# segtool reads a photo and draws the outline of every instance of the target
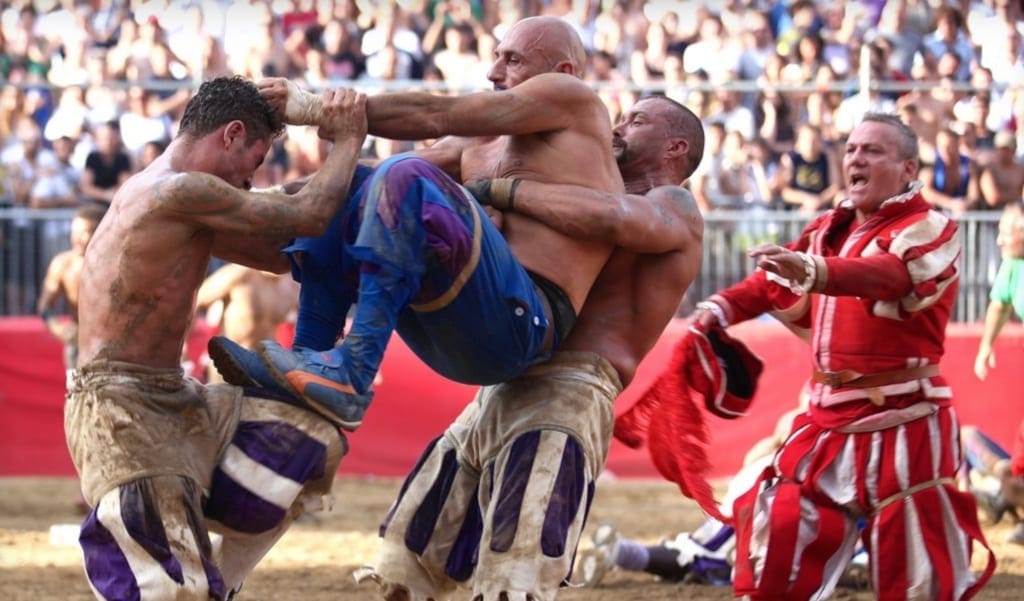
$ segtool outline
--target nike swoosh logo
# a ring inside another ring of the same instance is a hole
[[[295,370],[285,374],[286,379],[298,390],[304,390],[306,385],[311,384],[316,384],[334,390],[345,393],[356,395],[357,393],[351,385],[343,384],[305,371]]]

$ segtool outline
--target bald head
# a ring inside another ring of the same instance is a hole
[[[547,16],[537,16],[523,19],[513,25],[503,39],[499,47],[508,45],[517,49],[524,53],[533,52],[543,57],[550,64],[549,71],[563,71],[557,67],[561,63],[568,62],[572,68],[572,74],[582,78],[586,63],[586,54],[582,41],[577,33],[567,21],[559,18]]]

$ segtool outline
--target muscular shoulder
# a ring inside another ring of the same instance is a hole
[[[694,242],[699,244],[702,239],[704,224],[702,215],[692,191],[680,186],[668,185],[654,188],[645,195],[646,200],[652,203],[660,215],[660,221],[669,229],[675,233],[670,237],[675,240],[677,248],[690,248]]]
[[[525,96],[542,100],[548,105],[567,107],[576,111],[579,117],[581,110],[588,108],[600,108],[607,114],[605,106],[595,91],[585,82],[577,77],[561,73],[544,73],[533,77],[506,91],[512,95]]]
[[[192,172],[169,173],[153,177],[147,185],[151,191],[154,207],[174,212],[205,213],[218,210],[231,202],[239,191],[220,178],[206,173],[191,171]],[[135,191],[145,193],[144,189]],[[145,186],[147,182],[139,182]]]
[[[693,193],[689,190],[680,186],[667,185],[654,188],[647,193],[647,198],[652,202],[663,205],[672,210],[681,214],[700,217],[700,212]]]

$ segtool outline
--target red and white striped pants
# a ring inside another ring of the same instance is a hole
[[[870,580],[878,600],[940,600],[969,599],[984,585],[996,565],[990,549],[987,569],[980,577],[969,569],[974,542],[989,550],[979,525],[973,496],[958,490],[953,477],[961,460],[957,418],[952,408],[927,406],[934,410],[925,416],[877,430],[852,432],[821,428],[807,412],[795,419],[792,433],[775,456],[774,464],[734,506],[738,542],[734,591],[758,599],[828,599],[854,551],[860,519],[866,522],[861,535],[870,557]]]

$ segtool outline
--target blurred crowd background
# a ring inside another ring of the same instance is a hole
[[[687,105],[706,122],[707,148],[700,168],[687,182],[707,216],[717,211],[791,212],[806,218],[844,198],[839,159],[846,134],[866,110],[897,112],[920,134],[925,195],[937,208],[957,215],[996,209],[1021,198],[1024,182],[1019,150],[1024,132],[1024,12],[1021,0],[852,0],[724,0],[720,1],[556,0],[148,0],[17,0],[0,3],[0,205],[42,210],[108,202],[122,181],[156,157],[175,134],[176,124],[192,90],[205,79],[228,74],[289,77],[310,90],[347,85],[372,93],[415,88],[443,94],[489,89],[488,73],[494,48],[510,25],[524,16],[543,14],[564,18],[578,30],[590,54],[585,78],[601,93],[613,121],[643,94],[664,94]],[[255,186],[269,186],[317,170],[327,149],[312,128],[288,128],[259,172]],[[369,138],[363,150],[367,158],[381,158],[426,144]]]

